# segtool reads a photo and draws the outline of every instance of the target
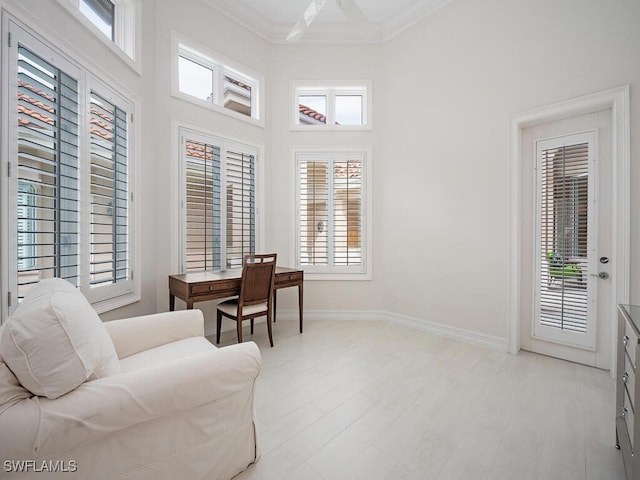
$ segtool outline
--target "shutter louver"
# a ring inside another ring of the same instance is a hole
[[[300,233],[300,262],[302,266],[328,265],[329,261],[328,256],[328,232],[329,220],[328,215],[329,187],[328,168],[330,164],[326,161],[301,161],[299,169],[300,223],[299,227]]]
[[[128,156],[128,129],[126,112],[92,91],[90,105],[91,204],[90,277],[91,287],[112,284],[129,279],[129,261],[128,240],[129,216]]]
[[[226,156],[226,268],[241,268],[243,261],[244,255],[255,253],[255,156],[243,153],[235,152],[228,150]]]
[[[587,143],[578,144],[543,150],[540,166],[541,170],[540,194],[540,253],[540,321],[542,325],[580,333],[587,333],[587,314],[588,306],[586,284],[588,247],[587,242],[589,155]]]
[[[185,140],[185,214],[186,222],[185,255],[186,261],[185,268],[187,272],[220,269],[221,248],[220,229],[221,208],[220,148],[191,140]]]
[[[361,264],[362,260],[361,235],[361,203],[362,181],[362,166],[360,160],[349,160],[347,161],[336,161],[333,166],[333,193],[334,197],[333,206],[334,230],[334,266],[356,266]]]
[[[79,283],[78,234],[78,86],[77,81],[19,44],[18,49],[18,163],[18,220],[17,225],[18,252],[18,299],[23,298],[30,285],[44,278],[56,277],[65,278],[77,287]]]

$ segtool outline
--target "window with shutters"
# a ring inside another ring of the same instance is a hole
[[[7,179],[3,179],[3,239],[2,262],[6,288],[2,310],[10,312],[34,284],[45,278],[60,277],[80,288],[97,310],[102,311],[134,301],[138,296],[132,277],[133,273],[132,187],[133,183],[133,133],[131,127],[132,104],[92,75],[90,71],[68,61],[44,43],[10,21],[9,26],[12,36],[8,74],[9,84],[5,97],[10,107],[3,118],[7,125],[5,143]]]
[[[90,93],[90,254],[90,286],[100,287],[128,280],[130,275],[129,248],[130,239],[129,230],[130,211],[129,206],[129,124],[126,110],[109,100],[92,89]]]
[[[260,90],[263,82],[261,75],[251,72],[249,68],[238,64],[202,46],[195,47],[189,42],[175,37],[174,42],[175,57],[173,94],[177,97],[240,119],[263,125],[261,118]]]
[[[297,177],[297,203],[296,210],[297,254],[296,265],[311,274],[320,274],[317,278],[332,278],[326,274],[338,274],[343,279],[351,278],[358,279],[368,278],[370,274],[368,267],[368,248],[370,236],[370,226],[367,221],[369,179],[367,173],[370,156],[370,149],[343,149],[327,151],[312,151],[298,149],[295,153]]]
[[[256,253],[256,170],[257,148],[229,141],[219,137],[180,127],[182,157],[183,221],[182,271],[187,272],[241,268],[244,255]]]

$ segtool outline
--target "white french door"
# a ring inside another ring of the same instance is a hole
[[[536,193],[535,264],[536,270],[533,337],[539,339],[591,350],[595,350],[596,333],[595,310],[597,283],[591,273],[597,270],[597,224],[596,193],[597,171],[595,167],[595,131],[536,141]]]
[[[523,130],[521,147],[523,163],[522,248],[522,278],[521,345],[523,349],[605,369],[610,369],[610,360],[612,325],[612,282],[607,276],[613,274],[611,254],[612,249],[613,205],[611,148],[611,110],[596,112],[532,126]]]

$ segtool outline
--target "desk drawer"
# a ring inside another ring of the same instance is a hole
[[[209,284],[205,283],[201,284],[195,284],[190,286],[190,296],[207,295],[220,292],[231,291],[236,291],[239,287],[238,282],[229,281],[227,282],[218,282],[213,283]]]
[[[303,271],[297,271],[297,272],[293,272],[285,274],[280,274],[276,276],[276,282],[275,280],[276,287],[283,287],[293,285],[297,285],[303,282]]]

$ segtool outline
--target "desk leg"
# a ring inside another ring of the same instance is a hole
[[[170,311],[174,311],[175,309],[175,295],[171,294],[170,293],[169,300],[170,306],[169,304]]]
[[[303,283],[301,282],[298,287],[298,291],[299,311],[299,327],[300,333],[303,333]]]
[[[193,309],[194,302],[190,299],[189,298],[186,302],[186,309],[191,310],[189,309]]]

